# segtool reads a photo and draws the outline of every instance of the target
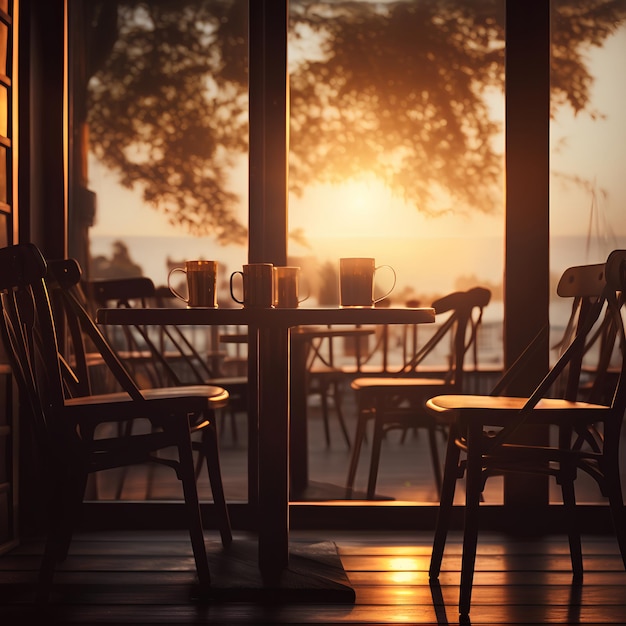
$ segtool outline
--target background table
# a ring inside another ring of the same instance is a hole
[[[351,337],[358,338],[375,334],[372,327],[307,325],[294,327],[291,331],[290,360],[290,434],[289,443],[290,475],[290,499],[302,498],[309,484],[309,465],[307,405],[308,401],[308,362],[312,347],[312,342],[317,339],[332,339],[338,337]],[[219,341],[226,343],[240,344],[249,342],[248,332],[222,333]]]
[[[216,309],[145,308],[141,309],[100,309],[97,313],[97,323],[105,324],[243,325],[248,326],[250,356],[256,361],[256,381],[250,381],[251,409],[258,414],[258,458],[254,460],[258,473],[258,553],[259,567],[264,577],[276,579],[289,564],[289,431],[290,337],[292,327],[304,325],[333,325],[337,324],[362,325],[433,323],[436,317],[432,308],[401,308],[343,309],[337,308],[303,309]]]

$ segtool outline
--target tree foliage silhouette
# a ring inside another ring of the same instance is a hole
[[[502,153],[494,141],[502,129],[490,116],[489,96],[504,85],[504,0],[403,0],[387,3],[340,1],[290,0],[290,39],[293,49],[291,73],[290,190],[298,194],[313,183],[337,183],[369,173],[383,180],[391,190],[423,212],[433,214],[448,210],[492,212],[501,205]],[[236,0],[102,0],[93,4],[95,21],[104,10],[118,9],[118,38],[89,84],[88,120],[91,148],[104,164],[117,173],[123,186],[141,188],[145,200],[192,234],[211,234],[222,242],[243,242],[247,232],[238,215],[238,197],[228,181],[234,164],[247,150],[247,2]],[[626,18],[626,0],[557,0],[553,2],[552,99],[554,107],[570,106],[574,111],[598,115],[591,107],[590,92],[593,81],[585,62],[585,53],[616,31]]]

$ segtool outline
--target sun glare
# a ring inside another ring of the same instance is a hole
[[[320,185],[309,190],[303,198],[293,199],[290,203],[290,225],[301,226],[310,237],[365,237],[388,236],[397,230],[399,223],[398,218],[407,219],[410,215],[393,196],[390,190],[380,181],[374,177],[365,177],[360,179],[348,181],[340,185]]]
[[[345,191],[350,195],[351,203],[355,211],[364,213],[375,212],[376,208],[376,196],[380,195],[380,191],[373,185],[369,183],[355,181],[347,185],[348,189]]]
[[[365,179],[346,183],[337,189],[336,201],[337,205],[332,217],[335,223],[335,229],[344,236],[371,236],[378,232],[383,222],[383,218],[390,201],[390,195],[381,182]]]

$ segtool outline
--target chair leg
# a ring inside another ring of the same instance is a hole
[[[115,500],[119,500],[121,499],[125,484],[128,471],[128,467],[126,466],[119,469],[119,477],[116,488],[115,495]],[[130,436],[132,433],[132,427],[127,422],[123,428],[121,422],[118,426],[118,436]]]
[[[38,603],[47,603],[52,586],[56,564],[64,561],[68,553],[78,512],[81,506],[87,480],[87,476],[77,468],[62,468],[56,478],[49,510],[49,523],[44,552],[39,572],[38,587],[36,599]]]
[[[201,449],[198,454],[194,470],[196,481],[199,479],[202,468],[206,455],[204,449]]]
[[[452,427],[448,440],[440,500],[429,570],[429,577],[436,580],[440,573],[444,550],[451,519],[456,483],[459,476],[459,465],[460,451],[455,442]]]
[[[620,430],[607,429],[605,423],[604,440],[604,460],[602,471],[605,480],[600,486],[603,495],[608,498],[612,521],[623,563],[626,570],[626,511],[623,496],[620,469],[619,452]]]
[[[328,390],[328,386],[324,383],[320,383],[320,395],[322,415],[325,435],[326,446],[330,448],[330,438],[329,419],[328,396],[327,398]]]
[[[349,450],[351,447],[351,443],[347,427],[344,419],[343,412],[341,406],[342,405],[340,383],[334,381],[333,385],[334,387],[333,397],[338,420],[343,434],[343,436]]]
[[[374,426],[370,466],[366,498],[372,501],[375,497],[377,477],[380,461],[382,442],[384,435],[384,412],[377,407],[375,411]]]
[[[614,528],[624,567],[626,570],[626,515],[623,498],[619,469],[619,464],[611,463],[613,469],[605,470],[606,477],[606,490],[608,499]]]
[[[201,515],[195,475],[192,450],[189,429],[185,425],[185,431],[180,433],[178,448],[180,466],[179,471],[179,477],[182,483],[190,535],[199,583],[202,588],[208,588],[210,584],[210,575],[208,561],[204,539],[203,525]]]
[[[575,468],[567,477],[561,480],[561,488],[564,506],[572,567],[573,577],[574,582],[578,583],[582,582],[583,576],[583,569],[581,539],[580,533],[577,521],[575,491],[574,486]]]
[[[438,498],[441,498],[442,477],[442,473],[436,434],[437,430],[435,423],[428,425],[428,433],[431,457]]]
[[[368,419],[366,413],[359,408],[357,418],[357,425],[354,440],[346,485],[346,498],[351,499],[361,450],[361,449],[365,434]]]
[[[218,518],[218,525],[223,546],[226,547],[232,543],[232,532],[229,514],[224,491],[219,458],[219,450],[217,433],[211,429],[203,429],[203,454],[206,458],[208,474],[214,503]]]
[[[56,564],[62,560],[60,546],[61,542],[60,537],[63,533],[62,528],[64,512],[58,502],[64,497],[60,489],[53,492],[55,501],[49,514],[49,522],[44,551],[40,566],[38,577],[38,584],[36,598],[36,602],[41,604],[47,603],[52,587]]]
[[[468,429],[467,442],[466,499],[460,588],[459,601],[459,617],[464,620],[469,616],[476,555],[478,528],[478,519],[480,500],[483,485],[482,480],[482,457],[481,450],[482,428],[481,424],[471,424]]]
[[[155,480],[157,469],[155,464],[148,464],[146,468],[146,492],[145,499],[148,500],[152,499],[153,489],[155,485]],[[158,458],[159,454],[157,451],[156,455]]]

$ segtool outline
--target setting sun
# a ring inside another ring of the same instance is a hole
[[[308,190],[301,199],[292,198],[290,205],[290,227],[303,226],[310,237],[350,237],[375,236],[383,230],[389,232],[385,225],[390,213],[389,208],[394,202],[393,196],[383,183],[373,177],[348,181],[339,185],[320,185]]]

